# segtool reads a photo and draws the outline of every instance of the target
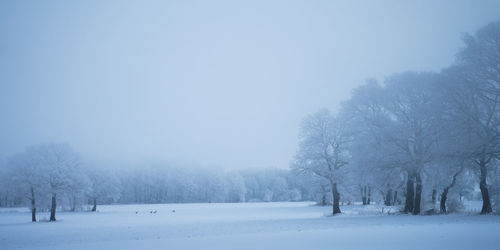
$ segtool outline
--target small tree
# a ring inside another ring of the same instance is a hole
[[[93,205],[91,211],[95,212],[97,209],[97,205],[99,200],[105,201],[114,200],[119,196],[120,190],[120,183],[117,177],[109,172],[101,169],[96,168],[92,168],[87,170],[87,175],[90,183],[90,187],[88,191],[88,196],[91,200]]]
[[[42,194],[46,191],[46,187],[43,176],[44,172],[43,165],[41,164],[39,155],[35,147],[30,147],[24,152],[11,157],[8,164],[10,169],[13,182],[14,183],[19,186],[22,191],[24,197],[29,200],[31,210],[32,222],[36,222],[37,202]]]
[[[350,140],[343,123],[330,114],[329,110],[323,109],[305,118],[302,124],[300,137],[299,148],[292,166],[299,172],[305,172],[313,174],[326,180],[330,186],[333,200],[332,209],[332,214],[342,213],[339,206],[340,196],[338,185],[344,175],[342,170],[348,163],[349,156],[347,147]]]
[[[29,154],[35,157],[38,165],[40,166],[42,182],[44,188],[51,196],[50,221],[56,221],[57,194],[62,193],[70,189],[71,186],[74,182],[75,177],[80,175],[80,170],[78,169],[79,163],[79,159],[77,155],[67,144],[59,143],[54,143],[48,144],[30,147]]]

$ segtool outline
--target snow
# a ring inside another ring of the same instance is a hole
[[[176,204],[140,205],[120,205],[98,206],[98,212],[61,212],[57,214],[58,221],[54,223],[44,222],[31,223],[29,209],[0,209],[0,249],[121,249],[260,249],[379,249],[500,249],[500,216],[487,215],[459,214],[432,216],[387,215],[388,209],[377,206],[342,206],[344,214],[337,216],[327,216],[331,208],[314,206],[307,202],[278,202],[271,203]],[[49,218],[48,214],[42,213],[37,216],[41,220]]]

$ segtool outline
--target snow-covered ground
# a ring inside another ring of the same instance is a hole
[[[388,215],[386,207],[381,215],[382,208],[374,205],[364,207],[360,206],[342,206],[344,214],[337,216],[324,216],[330,212],[330,207],[318,207],[306,202],[284,202],[280,203],[196,204],[122,205],[99,206],[97,212],[61,212],[57,214],[58,221],[54,223],[44,222],[31,223],[29,211],[25,209],[0,209],[0,249],[139,249],[268,249],[455,249],[489,249],[496,250],[500,249],[500,216],[487,215],[457,214],[435,216]],[[48,218],[48,214],[40,213],[38,219]]]

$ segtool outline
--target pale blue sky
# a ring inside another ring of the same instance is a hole
[[[299,123],[303,116],[322,107],[337,108],[341,100],[348,98],[350,90],[371,76],[381,79],[393,73],[406,70],[438,70],[450,64],[461,43],[460,39],[462,32],[472,32],[488,22],[500,19],[500,1],[393,1],[0,1],[0,157],[20,151],[27,145],[35,143],[67,141],[86,158],[122,164],[145,164],[171,161],[229,168],[264,167],[287,167],[296,148]]]

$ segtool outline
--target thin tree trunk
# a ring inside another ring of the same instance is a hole
[[[447,213],[446,205],[447,195],[449,191],[450,187],[451,188],[455,185],[457,177],[461,172],[463,170],[460,170],[454,174],[451,184],[446,187],[445,188],[441,196],[440,203],[440,212],[443,213]]]
[[[492,212],[492,210],[490,198],[486,182],[487,174],[486,162],[482,159],[480,162],[480,187],[483,203],[482,207],[481,214],[487,214]]]
[[[51,206],[50,221],[56,221],[55,215],[56,211],[56,195],[57,194],[53,193],[52,198]]]
[[[35,194],[33,186],[30,186],[31,196],[31,208],[32,218],[32,222],[36,222],[36,209],[35,198]]]
[[[443,191],[442,195],[441,193],[440,206],[440,213],[445,213],[447,212],[446,208],[446,204],[447,196],[449,189],[447,186]]]
[[[327,196],[326,198],[327,194],[326,187],[324,185],[320,185],[321,189],[321,196],[322,194],[321,200],[321,204],[322,206],[326,206],[327,204]]]
[[[415,194],[415,198],[413,214],[416,214],[414,215],[420,214],[421,195],[422,193],[422,181],[421,176],[422,175],[418,174],[416,176],[416,183]]]
[[[414,192],[414,183],[415,175],[412,173],[408,173],[407,183],[406,188],[406,199],[404,213],[408,213],[413,211],[414,209],[414,197],[415,199]]]
[[[73,194],[72,198],[71,203],[72,201],[71,207],[71,211],[74,212],[76,211],[76,198]]]
[[[387,191],[384,202],[384,205],[389,206],[393,205],[392,204],[392,198],[393,200],[392,195],[393,197],[392,193],[392,189],[390,187]]]
[[[366,199],[367,201],[366,194],[366,186],[363,186],[359,189],[361,189],[362,203],[364,205],[366,205]]]
[[[371,188],[369,185],[368,188],[367,201],[367,205],[370,205],[371,201]]]
[[[94,212],[96,211],[97,204],[96,199],[96,197],[93,197],[93,207],[91,211]]]
[[[341,211],[339,205],[340,195],[337,189],[337,183],[333,183],[332,186],[333,204],[333,214],[337,214],[342,212]]]
[[[432,195],[431,199],[432,197],[432,201],[433,207],[436,202],[437,190],[434,188],[432,191]]]
[[[400,204],[400,202],[398,202],[398,195],[397,197],[398,193],[397,190],[394,191],[393,204],[399,203],[397,204]]]

